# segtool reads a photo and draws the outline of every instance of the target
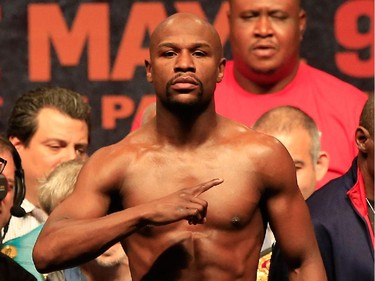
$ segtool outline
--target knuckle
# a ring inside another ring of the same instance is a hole
[[[198,206],[196,210],[198,211],[196,212],[202,212],[204,210],[204,206],[200,206],[199,207]]]

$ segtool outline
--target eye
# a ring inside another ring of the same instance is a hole
[[[46,146],[48,147],[48,148],[52,150],[57,150],[61,148],[61,146],[57,144],[51,144]]]
[[[170,50],[162,53],[163,57],[168,57],[166,58],[174,57],[176,54],[174,51]]]
[[[258,16],[259,14],[260,13],[249,12],[248,13],[242,14],[240,17],[241,19],[247,21],[245,20],[250,20]]]
[[[207,54],[204,52],[200,50],[195,51],[193,54],[195,57],[205,57]]]
[[[272,18],[280,20],[284,20],[288,18],[288,15],[286,13],[279,11],[272,13],[271,16]]]
[[[86,156],[87,154],[87,147],[83,146],[81,147],[76,148],[77,155],[82,156]]]

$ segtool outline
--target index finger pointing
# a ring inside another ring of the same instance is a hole
[[[217,178],[196,186],[194,189],[192,194],[196,197],[197,197],[204,192],[208,190],[217,185],[221,184],[224,180],[221,178]]]

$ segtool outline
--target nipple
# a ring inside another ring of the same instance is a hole
[[[240,227],[241,222],[239,216],[234,216],[231,221],[232,225],[236,227]]]

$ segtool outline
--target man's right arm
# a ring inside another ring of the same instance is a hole
[[[107,215],[106,215],[110,205],[110,196],[108,192],[97,183],[106,181],[99,171],[93,172],[91,168],[91,164],[87,163],[89,167],[83,167],[79,176],[76,187],[72,194],[56,207],[47,220],[38,238],[33,251],[33,258],[37,269],[41,272],[49,272],[78,265],[90,260],[102,253],[105,249],[113,244],[117,241],[136,230],[143,219],[136,207]],[[88,175],[95,175],[95,179]]]

